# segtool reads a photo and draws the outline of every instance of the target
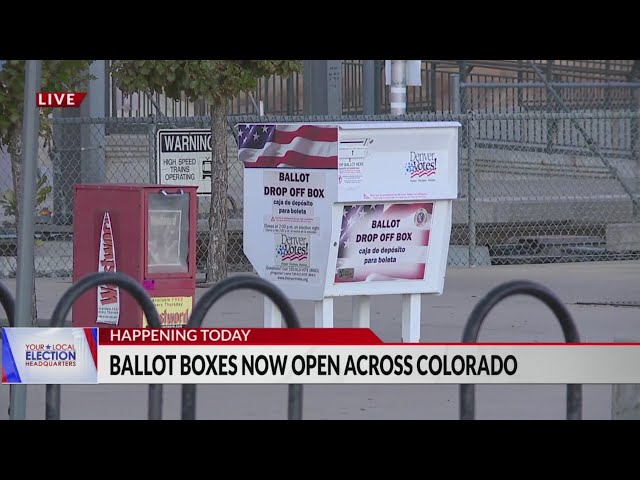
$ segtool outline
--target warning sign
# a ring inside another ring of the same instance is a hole
[[[197,195],[211,195],[211,129],[164,129],[157,132],[156,165],[157,183],[165,185],[198,186]]]

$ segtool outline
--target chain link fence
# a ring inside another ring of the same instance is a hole
[[[471,263],[489,260],[492,264],[536,263],[637,258],[639,252],[633,251],[625,241],[632,227],[626,224],[638,222],[640,196],[639,129],[640,84],[634,83],[480,83],[476,82],[459,85],[459,111],[467,113],[463,129],[466,155],[462,165],[461,195],[456,207],[466,210],[468,218],[464,229],[454,230],[453,242],[469,245]]]
[[[39,173],[44,180],[41,188],[51,188],[44,202],[38,206],[36,217],[36,241],[35,264],[37,276],[68,277],[72,274],[73,226],[73,205],[74,185],[92,183],[156,183],[156,132],[160,129],[184,128],[193,129],[209,129],[211,124],[208,117],[134,117],[130,118],[52,118],[53,140],[47,145],[41,142],[39,153]],[[242,251],[242,195],[243,189],[242,166],[237,160],[237,148],[230,128],[228,142],[230,163],[228,200],[229,238],[229,268],[233,271],[252,270]],[[17,248],[13,216],[0,210],[0,277],[15,276]],[[197,268],[199,272],[205,272],[208,237],[207,227],[210,203],[208,196],[198,196]],[[3,152],[0,162],[1,194],[11,190],[11,170],[8,152]]]
[[[594,89],[569,106],[562,103],[577,96],[567,84],[560,91],[560,102],[550,100],[549,85],[458,84],[452,88],[454,113],[411,114],[404,116],[230,116],[227,146],[229,159],[229,270],[233,271],[253,270],[242,252],[243,168],[238,160],[233,125],[242,122],[459,121],[463,126],[460,132],[459,197],[454,203],[453,226],[449,263],[456,266],[577,261],[640,258],[640,253],[625,246],[625,224],[639,222],[640,184],[640,114],[637,100],[640,84]],[[38,208],[36,219],[36,275],[68,277],[72,272],[73,186],[79,183],[156,183],[156,130],[175,128],[209,128],[209,117],[133,117],[129,118],[54,118],[52,143],[40,146],[41,191],[52,188]],[[0,208],[0,278],[15,275],[17,247],[12,216]],[[199,196],[197,265],[200,273],[205,272],[209,199]],[[8,153],[0,151],[0,194],[11,190],[11,173]]]

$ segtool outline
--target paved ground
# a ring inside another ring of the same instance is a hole
[[[491,288],[505,281],[516,279],[531,279],[550,287],[566,302],[577,323],[583,341],[640,340],[640,308],[577,305],[581,302],[640,301],[640,262],[590,262],[592,263],[486,267],[473,269],[453,268],[448,271],[444,295],[437,297],[423,297],[422,341],[459,341],[464,323],[476,302]],[[304,417],[310,419],[455,419],[458,415],[458,386],[305,386]],[[286,419],[286,386],[198,386],[198,419]],[[477,419],[562,419],[565,413],[564,386],[485,386],[477,386]],[[68,386],[62,388],[62,419],[145,419],[147,411],[147,386],[102,386]],[[541,303],[526,297],[515,297],[505,301],[494,310],[482,331],[480,341],[562,341],[560,329],[551,313]],[[249,291],[238,291],[227,296],[210,311],[204,326],[260,326],[262,319],[262,296]],[[385,341],[400,341],[400,297],[375,297],[372,302],[372,329]],[[611,385],[584,385],[584,419],[611,419]],[[70,284],[69,280],[43,279],[37,281],[39,315],[48,319],[59,296]],[[31,419],[44,418],[44,387],[29,386],[27,416]],[[178,386],[167,386],[165,390],[164,419],[178,419],[180,410],[180,392]],[[347,298],[336,300],[336,326],[350,326],[351,301]],[[297,301],[295,305],[305,327],[313,325],[313,305]],[[7,418],[8,386],[0,386],[0,420]],[[14,291],[14,280],[2,280]]]

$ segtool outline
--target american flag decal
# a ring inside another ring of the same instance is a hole
[[[323,169],[338,169],[338,129],[334,126],[305,125],[240,124],[236,126],[238,131],[238,150],[239,160],[243,162],[246,168],[288,168]]]

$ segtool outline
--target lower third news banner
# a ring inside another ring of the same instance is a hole
[[[384,343],[369,329],[130,329],[106,328],[4,328],[2,332],[2,383],[112,384],[476,384],[640,384],[640,344],[618,343],[541,344],[433,343],[396,344]]]

